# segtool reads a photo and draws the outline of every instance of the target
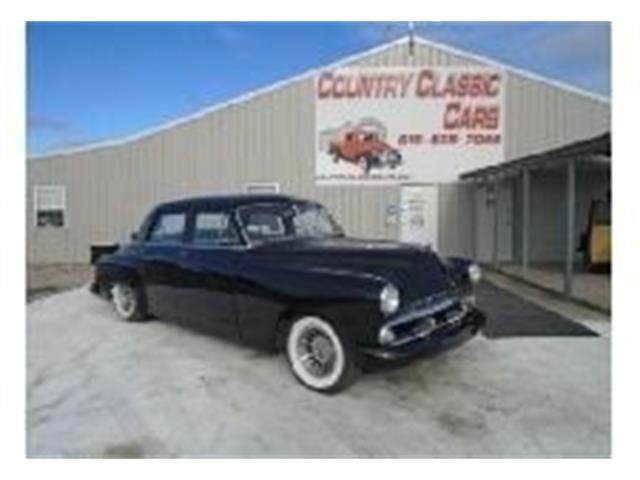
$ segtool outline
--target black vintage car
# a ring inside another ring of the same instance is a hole
[[[112,299],[117,313],[126,320],[138,321],[153,317],[178,319],[193,326],[260,347],[285,351],[295,377],[309,388],[323,392],[335,392],[349,384],[360,370],[379,365],[400,363],[459,345],[473,336],[484,326],[484,316],[475,306],[473,285],[481,276],[477,266],[461,259],[442,259],[427,246],[348,238],[321,204],[280,195],[233,196],[194,198],[162,204],[150,213],[130,243],[97,261],[92,290]]]

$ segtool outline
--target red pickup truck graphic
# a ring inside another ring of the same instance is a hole
[[[329,147],[329,154],[332,155],[335,162],[343,160],[360,166],[367,175],[372,168],[380,168],[387,167],[394,169],[400,165],[402,161],[402,157],[399,151],[395,149],[380,139],[378,133],[359,129],[353,129],[343,133],[339,139],[331,141]]]

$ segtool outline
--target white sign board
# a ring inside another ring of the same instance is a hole
[[[481,67],[380,67],[350,68],[322,71],[316,77],[316,155],[315,180],[323,184],[389,184],[409,182],[443,182],[456,180],[460,173],[503,161],[504,74],[499,70]]]
[[[423,186],[401,186],[401,193],[400,219],[401,225],[400,231],[401,241],[423,245],[430,244],[434,249],[438,249],[438,187],[435,185],[425,185]]]

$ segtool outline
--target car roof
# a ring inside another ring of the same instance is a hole
[[[206,205],[210,207],[221,208],[233,208],[258,203],[284,202],[293,203],[315,203],[308,200],[301,199],[286,195],[278,194],[237,194],[233,195],[224,195],[210,196],[188,197],[162,203],[156,208],[159,210],[170,209],[175,207],[199,205]]]

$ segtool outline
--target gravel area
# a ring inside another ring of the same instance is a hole
[[[147,456],[284,457],[604,457],[610,456],[610,323],[596,321],[599,337],[553,337],[488,339],[480,336],[455,351],[396,370],[365,375],[351,389],[331,397],[307,391],[294,380],[282,356],[271,355],[158,321],[131,325],[118,320],[109,304],[82,288],[36,300],[28,305],[27,386],[27,449],[30,457],[143,457]]]

